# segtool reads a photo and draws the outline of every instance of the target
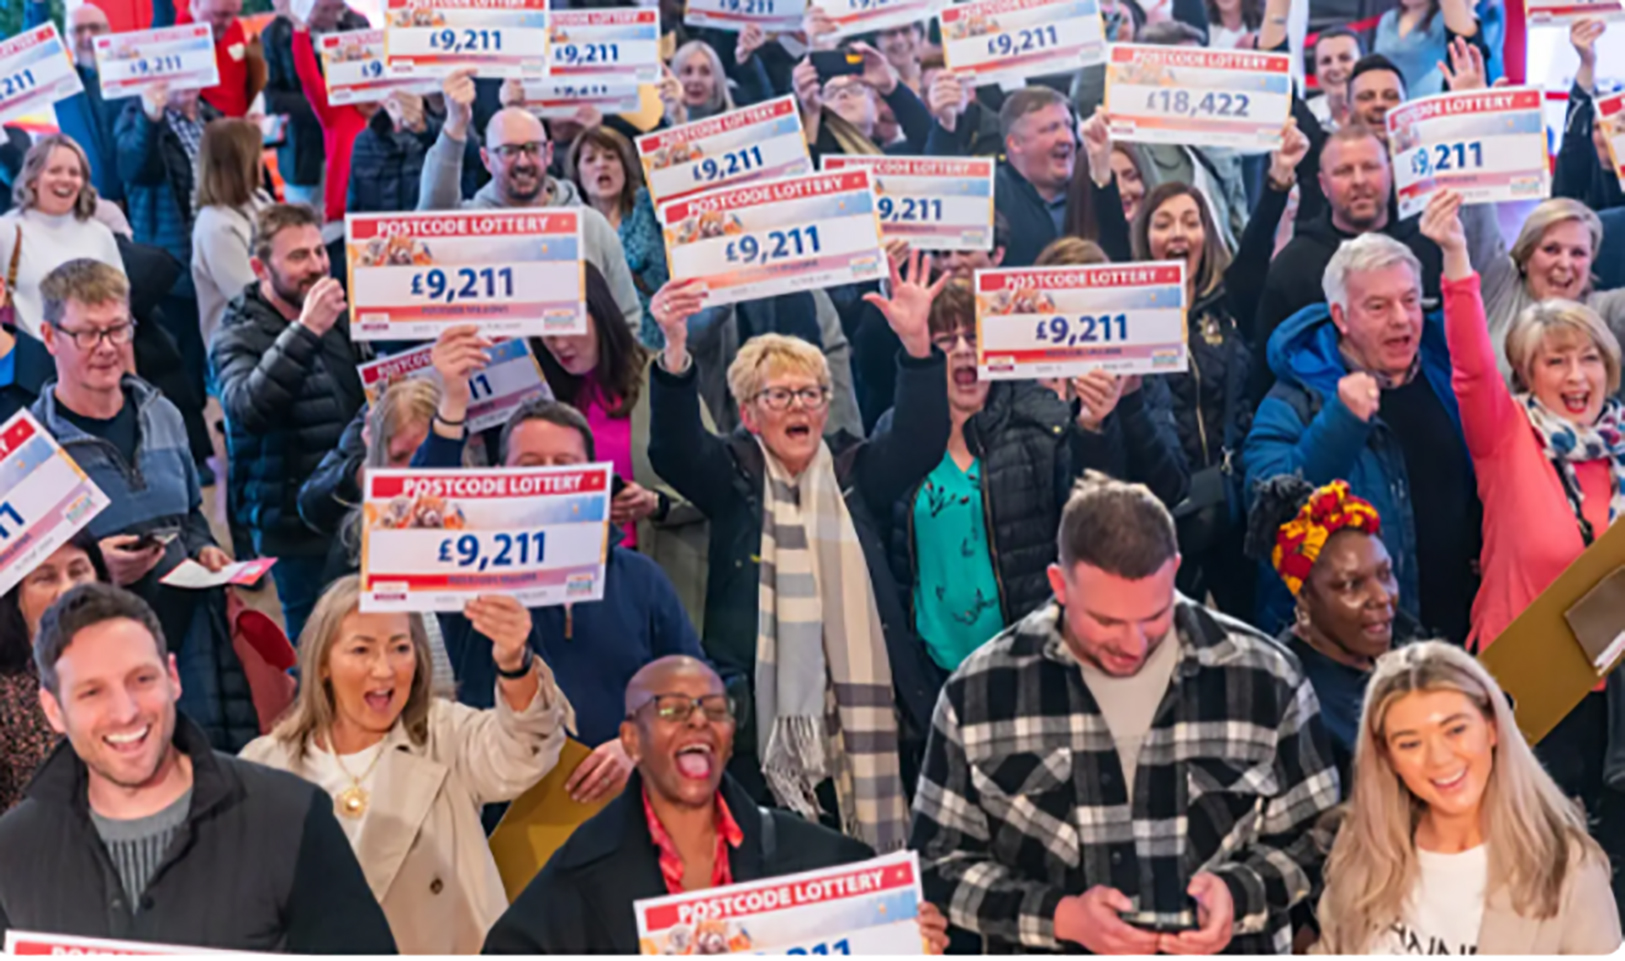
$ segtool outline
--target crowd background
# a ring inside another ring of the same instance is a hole
[[[690,27],[664,2],[666,68],[647,115],[541,120],[524,109],[525,85],[454,73],[437,93],[348,106],[330,103],[312,37],[368,24],[341,0],[282,4],[250,25],[239,0],[155,1],[151,23],[208,22],[221,84],[105,102],[91,46],[113,23],[102,8],[25,2],[26,25],[58,17],[86,91],[55,106],[56,131],[7,127],[0,148],[0,417],[29,408],[113,502],[0,601],[0,811],[0,923],[224,947],[449,953],[636,950],[617,903],[916,848],[927,873],[921,933],[934,951],[1084,948],[1099,952],[1581,953],[1617,948],[1625,837],[1621,679],[1610,675],[1531,751],[1492,676],[1473,660],[1625,510],[1625,407],[1620,400],[1625,198],[1593,112],[1603,20],[1579,19],[1568,32],[1579,66],[1554,154],[1553,197],[1534,205],[1468,205],[1446,190],[1421,215],[1398,217],[1384,116],[1430,93],[1489,88],[1522,69],[1523,14],[1490,0],[1405,0],[1350,28],[1305,0],[1103,1],[1108,39],[1174,46],[1290,50],[1293,20],[1316,23],[1280,149],[1261,153],[1113,140],[1100,67],[977,89],[944,68],[934,20],[847,41],[862,71],[822,78],[805,53],[838,46],[816,8],[793,35]],[[799,107],[810,153],[997,157],[993,249],[939,254],[891,246],[889,280],[710,306],[696,283],[672,281],[634,137],[788,94]],[[435,380],[401,381],[369,405],[356,366],[411,346],[350,337],[343,242],[345,213],[538,206],[583,210],[587,333],[529,339],[547,386],[499,429],[468,432],[469,385],[491,343],[467,326],[434,341]],[[496,596],[435,617],[359,613],[360,483],[368,467],[565,466],[609,461],[617,476],[603,601],[532,610]],[[1189,370],[1164,376],[978,381],[973,275],[979,268],[1184,260]],[[510,907],[485,839],[500,812],[572,754],[567,795],[598,809]],[[259,829],[270,881],[209,889],[219,852],[168,868],[169,846]],[[257,555],[278,561],[259,587],[182,591],[159,580],[187,558],[212,570]],[[124,892],[107,920],[52,906],[100,885]],[[346,931],[310,919],[324,902],[356,913]],[[113,708],[72,692],[134,688]],[[50,844],[76,853],[31,874]]]

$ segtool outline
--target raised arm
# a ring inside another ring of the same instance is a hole
[[[303,23],[295,25],[292,38],[292,52],[295,70],[305,94],[318,121],[325,130],[334,126],[338,110],[344,109],[330,104],[326,83],[317,61],[310,32]]]
[[[476,91],[472,68],[449,74],[441,83],[446,107],[446,119],[434,144],[425,156],[421,173],[418,211],[457,209],[462,201],[461,183],[466,141],[470,137]]]
[[[651,370],[649,462],[656,472],[708,517],[717,517],[732,501],[733,464],[725,442],[705,428],[702,418],[697,369],[687,348],[689,318],[702,309],[706,292],[698,280],[669,281],[651,300],[651,312],[667,341],[663,353]]]
[[[1250,329],[1257,313],[1270,263],[1274,254],[1277,229],[1296,180],[1300,162],[1309,149],[1309,138],[1298,128],[1295,119],[1289,118],[1283,131],[1283,146],[1272,154],[1264,189],[1240,239],[1237,252],[1225,274],[1225,285],[1232,315],[1243,330]]]

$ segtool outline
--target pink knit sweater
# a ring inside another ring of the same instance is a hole
[[[1459,403],[1466,443],[1473,461],[1484,512],[1481,587],[1473,607],[1471,645],[1486,647],[1583,552],[1584,544],[1562,484],[1521,404],[1514,399],[1500,374],[1487,327],[1477,274],[1460,281],[1442,280],[1446,329],[1453,366],[1453,387]],[[1599,534],[1607,528],[1612,482],[1606,461],[1596,460],[1576,465],[1585,515]]]

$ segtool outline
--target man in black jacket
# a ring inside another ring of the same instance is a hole
[[[485,954],[638,954],[640,949],[634,901],[837,866],[873,857],[869,846],[785,811],[757,808],[749,793],[724,773],[736,733],[735,706],[717,673],[695,658],[677,655],[654,660],[634,675],[626,690],[621,742],[638,767],[618,798],[573,833],[491,929],[483,949]],[[939,953],[946,943],[946,920],[933,906],[921,903],[921,932]],[[706,880],[691,884],[691,872]]]
[[[366,358],[365,347],[351,344],[343,289],[331,276],[318,214],[303,205],[274,205],[259,215],[252,261],[259,282],[246,288],[228,307],[211,343],[211,362],[217,378],[228,430],[231,494],[235,511],[251,532],[256,553],[280,559],[272,569],[290,637],[297,637],[322,588],[328,540],[303,524],[296,508],[299,490],[366,400],[355,365]]]
[[[180,679],[155,615],[140,599],[108,584],[90,583],[67,592],[43,617],[34,646],[46,718],[66,738],[45,761],[21,804],[0,820],[0,935],[12,928],[44,934],[120,939],[226,950],[322,954],[395,952],[393,937],[323,790],[299,778],[213,752],[203,734],[176,709]]]
[[[277,16],[265,27],[261,41],[268,71],[264,92],[267,112],[288,117],[284,143],[277,150],[278,170],[284,176],[286,200],[323,207],[321,187],[325,157],[322,131],[295,70],[292,48],[293,23],[288,16]],[[364,16],[350,9],[340,0],[317,0],[312,4],[307,20],[313,36],[330,32],[368,29],[369,23]]]
[[[995,187],[995,208],[1009,220],[1011,235],[1003,267],[1030,267],[1044,248],[1063,233],[1068,188],[1072,180],[1077,153],[1075,121],[1066,97],[1049,87],[1028,86],[1007,97],[1000,111],[1000,124],[1007,160],[998,166]]]

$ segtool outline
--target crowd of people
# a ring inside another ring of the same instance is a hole
[[[1295,93],[1278,150],[1261,152],[1116,140],[1098,64],[1006,88],[974,85],[945,66],[934,21],[845,41],[817,6],[792,34],[686,26],[682,3],[661,3],[666,59],[655,116],[538,117],[524,82],[455,71],[430,95],[394,90],[379,104],[330,99],[314,38],[369,25],[341,0],[283,3],[256,37],[244,32],[239,0],[158,1],[154,21],[210,24],[220,84],[104,101],[93,49],[109,18],[85,2],[62,25],[85,91],[55,105],[59,132],[0,141],[0,420],[29,410],[110,502],[0,600],[0,929],[223,949],[312,953],[637,953],[635,901],[916,851],[922,871],[921,942],[930,952],[1602,954],[1621,947],[1625,811],[1618,677],[1608,675],[1532,747],[1481,654],[1625,512],[1624,276],[1600,252],[1625,240],[1625,199],[1593,108],[1599,19],[1569,29],[1579,62],[1552,186],[1507,244],[1504,211],[1439,190],[1419,215],[1399,216],[1385,116],[1409,99],[1496,83],[1502,10],[1490,0],[1401,0],[1369,36],[1328,28],[1307,44],[1315,97]],[[836,154],[996,158],[991,249],[945,252],[887,244],[887,279],[712,305],[703,280],[674,279],[635,138],[782,96],[794,97],[812,164]],[[534,207],[579,212],[586,332],[527,338],[542,383],[501,426],[470,432],[471,388],[495,342],[474,325],[448,325],[432,343],[433,377],[398,380],[369,401],[358,366],[420,345],[354,337],[345,264],[345,214]],[[560,467],[597,463],[614,469],[601,600],[535,607],[495,594],[438,615],[362,611],[361,504],[368,470]],[[977,271],[1172,260],[1185,264],[1186,366],[1179,373],[991,381],[978,377]],[[1293,0],[1212,0],[1161,7],[1104,0],[1109,41],[1286,51]],[[598,807],[510,903],[487,837],[504,807],[577,755],[561,790]],[[245,640],[241,587],[182,588],[165,580],[189,560],[211,571],[264,556],[296,664]],[[847,49],[857,73],[823,77],[808,52]],[[273,176],[261,114],[279,119]],[[228,523],[212,526],[204,501],[214,487]]]

